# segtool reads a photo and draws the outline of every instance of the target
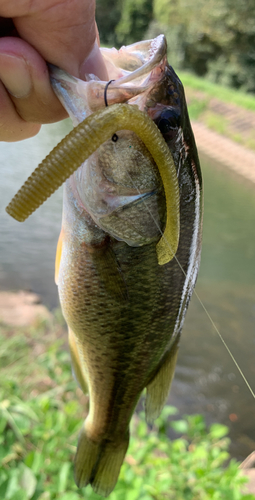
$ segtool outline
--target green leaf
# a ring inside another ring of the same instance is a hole
[[[22,463],[21,474],[19,479],[19,483],[22,488],[26,491],[27,497],[29,500],[33,495],[34,493],[36,488],[37,482],[36,478],[33,472],[30,468],[23,464]]]
[[[10,500],[28,500],[28,497],[25,491],[20,489],[21,490],[16,491],[13,495],[14,496],[10,497]]]
[[[81,496],[77,493],[73,492],[67,492],[62,495],[61,496],[61,500],[81,500]]]
[[[31,407],[15,398],[16,399],[19,401],[18,404],[11,405],[10,409],[8,410],[16,413],[19,413],[26,416],[30,419],[36,421],[38,421],[38,417]]]
[[[177,408],[173,406],[169,405],[168,405],[164,407],[160,415],[156,421],[157,422],[159,421],[157,420],[162,420],[167,421],[170,415],[176,415],[178,412]]]
[[[172,449],[177,452],[180,456],[184,454],[187,450],[188,445],[188,441],[182,438],[181,438],[174,440],[172,443]],[[170,458],[171,456],[171,450],[169,450]]]
[[[58,489],[58,493],[63,493],[66,489],[67,482],[71,464],[70,462],[65,462],[62,466],[59,473]]]
[[[1,499],[5,499],[6,497],[6,495],[8,484],[9,479],[7,478],[6,480],[1,483],[0,488],[0,497]]]
[[[4,416],[0,414],[0,434],[2,434],[5,428],[7,423],[7,419],[5,418],[4,417]]]
[[[46,491],[44,492],[39,496],[37,500],[50,500],[50,495],[49,491]]]
[[[220,424],[214,423],[216,424],[212,424],[210,428],[210,433],[213,439],[220,439],[228,434],[229,430],[227,426]]]
[[[33,471],[36,475],[43,466],[44,461],[44,457],[41,452],[35,451],[34,453],[33,462],[31,468]]]
[[[170,425],[175,431],[182,434],[186,434],[188,430],[188,424],[186,420],[178,420],[176,421],[172,421]]]
[[[2,410],[4,418],[6,418],[7,421],[9,425],[13,431],[17,439],[23,444],[25,444],[25,440],[22,434],[13,417],[6,408],[5,410]]]

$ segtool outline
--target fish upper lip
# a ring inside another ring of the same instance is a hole
[[[140,47],[144,45],[147,49],[146,52],[148,55],[147,59],[142,60],[142,53],[141,49],[133,52],[133,57],[137,59],[138,68],[132,71],[126,70],[124,76],[122,76],[118,79],[112,82],[112,86],[114,87],[124,84],[148,74],[158,65],[159,65],[163,58],[166,57],[167,49],[166,39],[164,35],[160,35],[154,39],[146,41],[133,44],[127,47],[130,53],[130,47]],[[114,64],[113,62],[114,60],[113,53],[108,49],[101,48],[100,49],[104,59],[109,61]],[[126,50],[126,47],[124,46],[117,51],[119,55]],[[139,67],[139,61],[143,62]],[[119,60],[117,58],[114,59]]]

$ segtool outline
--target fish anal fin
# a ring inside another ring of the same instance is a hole
[[[94,491],[101,496],[107,497],[115,487],[119,474],[129,443],[129,434],[127,433],[118,443],[105,439],[95,442],[90,438],[86,429],[86,420],[80,435],[75,460],[75,480],[78,487],[83,487],[90,483]]]
[[[170,350],[166,355],[162,365],[151,382],[147,385],[146,390],[146,398],[145,407],[146,419],[148,423],[152,423],[160,414],[166,402],[174,375],[175,368],[177,359],[180,335],[178,335],[173,345]]]
[[[69,346],[70,352],[73,371],[74,376],[78,384],[82,390],[84,394],[88,394],[88,389],[84,372],[80,358],[79,354],[75,337],[73,332],[69,327],[69,333],[68,337],[69,341]]]
[[[55,262],[55,282],[57,286],[58,284],[58,280],[59,270],[61,258],[62,251],[63,233],[63,228],[60,233],[57,245],[56,255]]]

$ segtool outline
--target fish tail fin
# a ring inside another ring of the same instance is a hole
[[[160,414],[166,402],[174,375],[175,368],[177,359],[180,336],[179,334],[170,350],[165,357],[163,363],[158,371],[152,380],[146,388],[146,398],[145,407],[146,419],[148,423],[152,423]]]
[[[83,487],[90,483],[95,492],[100,495],[106,497],[111,493],[118,479],[119,474],[129,443],[129,432],[124,436],[120,442],[116,442],[105,439],[99,442],[96,442],[91,439],[86,431],[86,426],[84,425],[80,436],[75,459],[75,480],[78,487]]]

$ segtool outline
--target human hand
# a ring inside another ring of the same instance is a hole
[[[99,41],[95,21],[95,5],[94,0],[36,0],[25,0],[17,2],[17,0],[0,0],[0,120],[0,140],[10,142],[24,139],[37,134],[40,128],[40,124],[58,121],[66,117],[66,112],[55,95],[51,87],[46,61],[56,65],[75,76],[84,79],[86,73],[93,73],[103,80],[107,80],[107,74],[98,45]]]

